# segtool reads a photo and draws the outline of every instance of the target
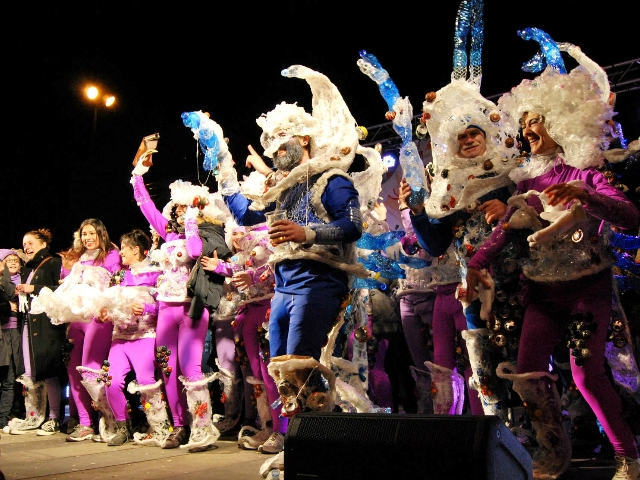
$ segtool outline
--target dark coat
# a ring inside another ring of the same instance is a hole
[[[8,366],[14,363],[16,377],[24,373],[24,363],[22,349],[22,341],[20,333],[22,329],[20,322],[20,318],[18,318],[18,328],[16,333],[15,329],[11,329],[1,330],[0,337],[0,367]],[[11,274],[8,268],[5,268],[0,276],[0,322],[3,324],[9,321],[11,314],[11,310],[10,301],[18,304],[18,300],[15,290],[15,285],[11,279]]]
[[[222,294],[222,287],[226,278],[211,271],[205,271],[201,266],[199,258],[193,268],[195,271],[195,283],[191,290],[192,300],[188,314],[191,319],[200,319],[205,306],[209,306],[213,311],[217,308],[220,302]],[[224,260],[233,254],[226,243],[224,226],[206,222],[198,225],[199,233],[203,243],[202,250],[202,255],[212,257],[215,250],[218,258]]]
[[[31,371],[36,381],[44,380],[48,378],[57,377],[66,380],[66,367],[63,360],[63,349],[66,345],[66,325],[53,325],[45,313],[33,315],[29,313],[23,313],[24,328],[28,328],[31,363]],[[21,279],[24,284],[30,273],[35,270],[34,276],[29,283],[34,286],[34,293],[28,297],[30,305],[32,296],[38,295],[44,286],[54,290],[59,286],[62,261],[60,257],[53,256],[46,247],[35,254],[33,259],[25,264],[21,272]],[[49,259],[41,264],[45,258]]]

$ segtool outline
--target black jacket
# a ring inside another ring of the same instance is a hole
[[[194,266],[196,278],[195,283],[189,293],[193,296],[188,315],[191,319],[200,319],[203,311],[206,305],[216,310],[220,302],[222,294],[222,288],[225,278],[213,272],[205,271],[201,266],[199,258]],[[202,252],[204,256],[213,256],[213,252],[217,251],[218,258],[223,260],[231,256],[232,253],[226,244],[224,226],[212,224],[207,222],[198,225],[199,233],[203,243]]]
[[[66,325],[53,325],[45,313],[34,315],[27,313],[22,313],[24,328],[28,328],[31,366],[31,371],[36,381],[55,377],[66,378],[66,369],[63,359],[63,349],[66,344]],[[31,297],[39,294],[43,287],[47,287],[54,291],[58,286],[60,277],[62,261],[60,257],[53,256],[46,247],[35,254],[33,259],[25,264],[21,271],[21,279],[24,284],[30,273],[35,270],[33,277],[29,283],[34,286],[34,293],[28,297],[31,304]]]

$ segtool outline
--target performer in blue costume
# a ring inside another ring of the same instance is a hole
[[[366,268],[355,260],[355,243],[363,233],[358,193],[347,171],[353,160],[358,146],[359,134],[356,123],[337,89],[325,76],[299,64],[283,70],[282,76],[304,78],[311,87],[313,95],[313,114],[309,114],[301,107],[283,102],[256,120],[263,131],[261,142],[265,155],[272,158],[276,171],[271,171],[251,147],[247,161],[258,170],[244,180],[241,188],[231,162],[221,162],[217,177],[220,190],[238,225],[254,225],[266,221],[265,210],[286,210],[286,220],[277,220],[270,224],[269,236],[276,249],[269,261],[274,267],[276,285],[270,311],[269,334],[271,359],[268,372],[275,378],[282,401],[282,414],[289,417],[301,411],[332,411],[335,403],[335,376],[330,368],[320,363],[322,350],[349,294],[350,275],[368,276]],[[284,468],[284,456],[282,452],[260,468],[264,477],[272,468]]]

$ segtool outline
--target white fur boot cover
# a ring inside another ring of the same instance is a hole
[[[136,444],[142,445],[162,447],[171,432],[171,425],[162,389],[163,383],[161,379],[156,382],[148,385],[140,385],[134,380],[129,383],[127,390],[133,394],[139,394],[140,398],[140,403],[146,416],[150,428],[146,434],[138,432],[133,433],[133,439]]]

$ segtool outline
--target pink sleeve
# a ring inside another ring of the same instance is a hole
[[[233,276],[233,272],[232,265],[230,262],[223,261],[219,261],[214,273],[227,277],[231,277]]]
[[[117,249],[112,249],[107,255],[102,266],[106,269],[112,274],[116,272],[122,268],[121,258]]]
[[[475,253],[469,262],[467,267],[479,270],[485,268],[489,268],[490,264],[497,255],[499,255],[509,241],[509,229],[502,228],[508,221],[516,210],[514,207],[509,207],[505,216],[494,229],[491,235]]]
[[[194,218],[187,218],[185,221],[185,226],[186,246],[187,252],[191,258],[198,258],[202,253],[202,240],[198,232],[197,220]]]

